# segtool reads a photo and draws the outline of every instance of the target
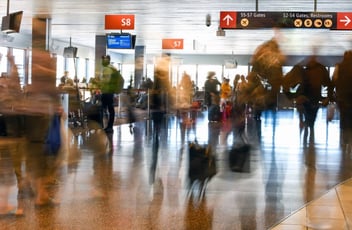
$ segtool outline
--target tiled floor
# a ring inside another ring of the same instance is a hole
[[[228,163],[228,151],[237,137],[237,133],[232,131],[228,123],[208,123],[206,110],[197,114],[196,125],[181,126],[179,119],[170,114],[161,130],[159,151],[157,157],[153,157],[153,138],[152,134],[153,126],[150,120],[144,118],[137,122],[132,134],[127,124],[115,125],[113,134],[107,136],[102,132],[91,132],[74,130],[75,136],[71,141],[71,146],[79,146],[80,154],[66,158],[62,165],[58,179],[50,188],[52,195],[61,202],[58,206],[35,209],[32,198],[18,199],[15,181],[10,188],[10,202],[24,208],[24,215],[20,217],[11,215],[0,216],[0,229],[177,229],[216,229],[233,230],[274,229],[351,229],[352,203],[352,159],[351,155],[343,152],[340,147],[338,119],[326,124],[326,110],[320,109],[313,139],[306,141],[299,129],[298,116],[294,110],[278,110],[276,118],[269,112],[263,115],[260,123],[248,118],[246,131],[251,147],[249,172],[231,172]],[[203,199],[188,197],[187,179],[188,160],[187,142],[196,138],[200,144],[210,143],[216,155],[217,174],[208,184],[206,193]],[[150,184],[150,170],[153,160],[157,160],[156,179],[154,184]],[[111,143],[111,155],[106,148],[107,143]]]
[[[272,229],[274,230],[291,229],[352,229],[352,179],[350,179],[330,190],[325,194],[319,198],[310,202],[302,208],[298,210]]]

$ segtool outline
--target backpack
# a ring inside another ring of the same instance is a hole
[[[113,67],[113,72],[111,76],[110,83],[112,87],[114,93],[118,94],[122,92],[124,85],[124,79],[119,71],[114,68]]]

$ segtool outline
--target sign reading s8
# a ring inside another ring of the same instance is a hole
[[[105,30],[132,30],[134,29],[134,25],[135,17],[134,15],[105,15]]]

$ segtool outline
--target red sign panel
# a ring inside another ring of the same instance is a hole
[[[105,30],[133,30],[134,28],[135,16],[133,15],[105,15]]]
[[[351,30],[352,28],[352,12],[338,12],[337,15],[336,29],[341,30]]]
[[[237,12],[231,11],[221,11],[220,14],[220,28],[225,29],[234,29],[236,28]]]
[[[183,39],[162,39],[162,49],[183,49]]]

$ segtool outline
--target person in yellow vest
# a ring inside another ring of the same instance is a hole
[[[220,112],[222,112],[224,116],[222,117],[226,118],[229,114],[225,111],[228,109],[225,109],[229,106],[228,104],[230,103],[230,99],[232,94],[232,88],[229,82],[229,79],[227,78],[223,78],[223,81],[220,88]]]
[[[106,110],[108,111],[108,118],[107,123],[104,129],[105,133],[113,133],[113,127],[115,119],[114,96],[115,94],[119,94],[122,92],[124,85],[124,79],[121,74],[120,71],[115,68],[111,63],[111,57],[108,55],[103,55],[101,61],[102,67],[103,67],[99,82],[101,93],[101,103],[102,107],[101,114],[102,119]],[[103,121],[101,121],[101,125],[105,125]]]

